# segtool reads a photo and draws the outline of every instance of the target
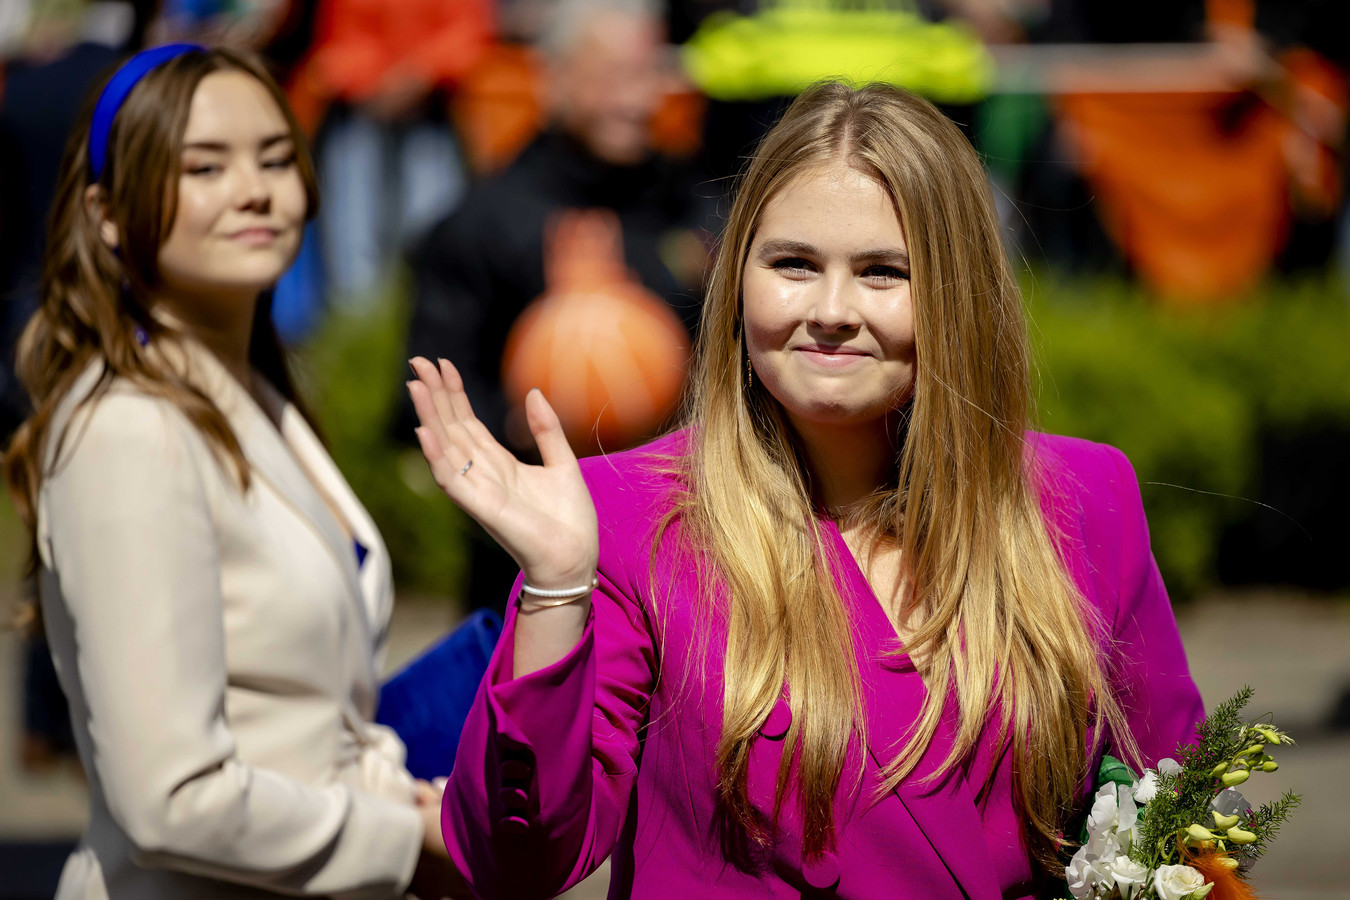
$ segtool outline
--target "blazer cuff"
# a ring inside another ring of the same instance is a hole
[[[346,900],[372,900],[403,895],[411,881],[423,846],[424,829],[421,817],[415,807],[358,791],[351,791],[351,810],[339,835],[333,856],[360,860],[362,866],[370,869],[371,879],[364,888],[340,895]]]
[[[502,651],[488,674],[486,695],[492,737],[488,762],[491,770],[494,761],[498,784],[489,786],[489,804],[494,833],[508,835],[542,834],[557,839],[570,827],[587,821],[591,795],[592,720],[595,713],[595,658],[594,611],[592,607],[583,635],[568,654],[546,668],[512,679],[515,611],[510,611],[500,641]]]

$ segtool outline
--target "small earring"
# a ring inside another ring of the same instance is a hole
[[[747,353],[746,361],[747,383],[747,388],[753,388],[753,370],[749,356]]]

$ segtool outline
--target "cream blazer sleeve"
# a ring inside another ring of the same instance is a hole
[[[86,695],[90,759],[110,814],[131,842],[133,860],[142,867],[174,869],[288,894],[361,898],[398,896],[410,880],[422,843],[422,823],[414,807],[340,785],[310,785],[240,761],[223,711],[227,677],[219,564],[207,494],[219,480],[203,477],[203,466],[217,465],[199,434],[175,408],[142,394],[111,392],[74,420],[67,440],[77,442],[44,484],[48,529],[38,537],[45,564],[58,574],[75,633],[77,675]]]

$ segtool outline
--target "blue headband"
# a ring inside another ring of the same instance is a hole
[[[139,81],[149,72],[165,62],[187,53],[207,49],[199,45],[188,43],[174,43],[147,49],[133,56],[114,73],[100,95],[92,117],[88,146],[89,160],[95,182],[102,178],[106,162],[108,140],[114,120],[123,103]]]

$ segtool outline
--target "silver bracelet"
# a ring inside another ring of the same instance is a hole
[[[544,601],[532,601],[531,606],[535,608],[546,608],[560,606],[575,602],[586,596],[598,587],[598,576],[594,576],[589,584],[581,587],[561,589],[543,589],[535,588],[527,583],[522,582],[521,591],[522,595],[526,594],[536,598],[544,598]]]

